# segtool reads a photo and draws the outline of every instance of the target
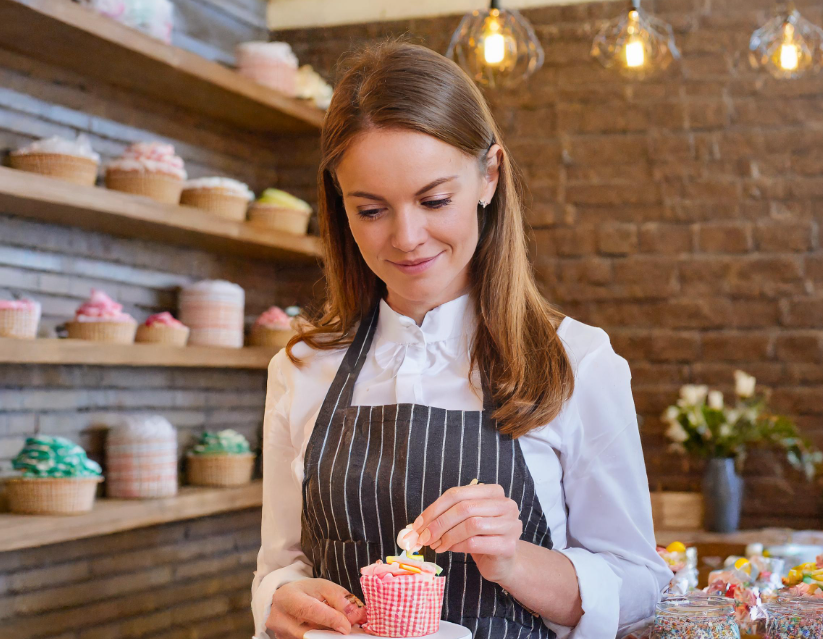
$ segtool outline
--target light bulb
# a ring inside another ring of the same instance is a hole
[[[645,49],[642,41],[638,40],[632,40],[626,44],[625,51],[626,65],[630,68],[635,68],[642,67],[645,63]]]
[[[797,44],[787,44],[785,43],[781,45],[780,62],[781,68],[788,71],[792,71],[797,69],[799,65],[799,56]]]
[[[498,33],[494,33],[486,36],[484,43],[484,57],[487,64],[498,64],[503,61],[505,54],[505,40],[503,35]]]

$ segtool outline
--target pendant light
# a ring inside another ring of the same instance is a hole
[[[648,14],[640,8],[640,0],[633,0],[630,10],[622,16],[607,23],[595,37],[591,53],[604,67],[617,70],[628,78],[643,79],[665,69],[674,60],[680,58],[671,26],[663,21]]]
[[[819,70],[823,61],[823,30],[801,16],[792,3],[778,7],[775,17],[753,33],[750,42],[750,60],[753,66],[765,70],[778,79],[794,79]]]
[[[479,84],[494,89],[510,88],[520,84],[541,67],[544,60],[544,53],[531,25],[520,13],[513,9],[505,10],[500,8],[498,0],[492,0],[488,10],[476,10],[464,16],[452,37],[446,55],[464,69],[471,78]]]

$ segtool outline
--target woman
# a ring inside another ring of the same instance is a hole
[[[324,247],[328,299],[324,315],[311,324],[271,361],[264,428],[264,480],[262,542],[252,592],[257,638],[299,639],[310,628],[332,628],[344,633],[363,619],[359,568],[395,552],[396,533],[413,521],[428,561],[437,561],[448,579],[442,618],[468,627],[476,637],[610,637],[650,614],[671,574],[655,551],[649,494],[626,361],[614,353],[605,332],[563,316],[540,296],[527,258],[525,226],[514,167],[480,91],[454,63],[423,47],[393,42],[359,52],[338,85],[323,127],[319,216]]]

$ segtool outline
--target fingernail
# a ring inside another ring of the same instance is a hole
[[[417,518],[413,524],[413,528],[417,531],[419,532],[419,530],[423,525],[424,521],[422,515]]]
[[[342,626],[338,626],[336,629],[336,631],[342,634],[348,634],[348,630],[344,627]]]
[[[431,533],[429,529],[425,529],[420,535],[418,541],[420,544],[425,545],[428,543],[431,538]]]
[[[429,546],[432,550],[436,550],[438,547],[442,545],[442,540],[436,540],[436,541],[429,545]]]

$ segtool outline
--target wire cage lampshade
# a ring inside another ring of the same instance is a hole
[[[591,53],[604,67],[617,70],[626,77],[637,79],[649,77],[667,68],[672,61],[680,58],[671,26],[663,21],[640,9],[640,0],[633,0],[630,10],[624,15],[607,23],[595,37]]]
[[[819,70],[823,64],[823,29],[810,22],[798,13],[793,4],[789,3],[778,8],[776,16],[753,33],[750,42],[750,61],[754,67],[766,70],[774,77],[780,79],[794,79]]]
[[[476,10],[464,16],[452,37],[446,55],[464,69],[473,80],[479,84],[493,89],[511,88],[523,82],[543,65],[544,51],[530,23],[516,10],[500,9],[498,0],[492,0],[489,10]]]

